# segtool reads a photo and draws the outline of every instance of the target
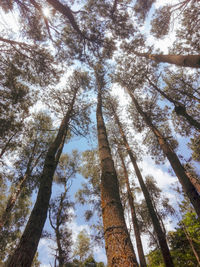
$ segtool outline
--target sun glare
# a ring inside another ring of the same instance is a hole
[[[44,7],[46,8],[43,8],[43,13],[45,17],[49,17],[50,15],[50,9],[48,7]]]

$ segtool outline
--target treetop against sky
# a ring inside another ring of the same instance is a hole
[[[88,255],[93,252],[96,260],[106,262],[106,254],[109,266],[136,266],[139,262],[145,266],[145,260],[141,258],[140,247],[133,231],[134,220],[130,220],[131,209],[128,204],[122,168],[127,168],[143,247],[146,255],[153,250],[148,259],[151,264],[157,255],[157,260],[176,267],[177,257],[177,245],[172,237],[180,233],[174,228],[182,219],[170,214],[168,203],[176,210],[178,206],[177,193],[172,190],[172,184],[176,184],[178,180],[184,186],[179,198],[187,202],[186,208],[181,210],[184,219],[191,212],[200,216],[199,194],[191,181],[198,181],[199,161],[199,104],[200,100],[199,85],[200,51],[199,30],[200,12],[199,1],[194,0],[170,1],[115,0],[111,1],[72,1],[50,0],[45,1],[29,0],[22,1],[14,0],[0,3],[1,20],[0,25],[0,66],[1,70],[0,83],[1,96],[0,101],[0,132],[1,188],[2,196],[0,206],[1,246],[0,263],[7,261],[8,266],[30,266],[37,249],[41,266],[71,264],[74,258],[85,267],[86,261],[94,261]],[[144,200],[145,190],[151,192],[153,185],[148,183],[139,190],[141,183],[140,177],[151,175],[156,179],[158,188],[150,206],[148,192]],[[84,228],[92,238],[88,249],[75,255],[78,250],[77,236]],[[198,262],[198,242],[194,238],[188,222],[189,244],[193,244],[188,261]],[[159,190],[170,199],[156,207],[156,193],[160,200]],[[169,236],[171,242],[169,248],[163,245],[162,236]],[[104,235],[105,250],[95,241]],[[116,118],[121,122],[121,129],[117,127]],[[122,164],[117,153],[120,148]],[[159,248],[162,252],[158,258]],[[156,209],[151,213],[149,209]],[[134,167],[130,164],[130,158]]]

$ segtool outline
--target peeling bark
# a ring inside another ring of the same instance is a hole
[[[127,228],[124,217],[123,209],[120,198],[119,192],[119,188],[117,176],[112,158],[110,149],[107,137],[107,134],[103,118],[102,111],[102,102],[101,91],[103,88],[103,76],[100,76],[96,71],[96,79],[98,90],[98,100],[96,113],[97,121],[98,142],[99,146],[99,153],[101,164],[101,197],[102,213],[104,229],[104,233],[106,248],[106,252],[108,260],[108,267],[129,267],[138,266],[133,248]]]

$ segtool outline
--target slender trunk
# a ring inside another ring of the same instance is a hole
[[[188,121],[191,126],[193,126],[199,130],[200,130],[200,123],[194,119],[194,118],[187,113],[185,106],[181,105],[176,106],[175,104],[174,112],[175,111],[177,115],[182,116]]]
[[[25,229],[18,246],[14,253],[8,262],[8,267],[15,267],[19,266],[24,267],[30,267],[32,263],[42,232],[46,219],[49,205],[49,201],[51,196],[51,191],[53,178],[64,144],[68,128],[68,125],[75,101],[78,88],[75,92],[69,108],[65,116],[62,121],[57,135],[54,141],[50,146],[47,152],[41,177],[41,180],[36,202],[32,211]]]
[[[98,100],[96,113],[97,121],[97,128],[99,149],[99,153],[101,164],[101,198],[102,212],[106,250],[108,261],[108,267],[129,267],[138,266],[133,248],[127,228],[124,217],[124,215],[119,193],[119,188],[117,176],[116,172],[112,158],[110,149],[107,137],[107,134],[103,118],[102,111],[102,102],[101,91],[103,88],[102,82],[104,77],[99,77],[99,73],[96,73],[96,79],[98,90]]]
[[[9,139],[6,143],[2,149],[1,153],[0,154],[0,158],[2,158],[2,157],[6,151],[9,145],[13,138],[17,133],[16,131]]]
[[[16,202],[25,186],[26,182],[30,176],[34,168],[37,164],[43,153],[43,152],[38,156],[33,166],[31,168],[32,160],[33,162],[34,151],[33,151],[31,156],[27,165],[27,168],[25,174],[20,178],[18,183],[16,186],[15,190],[11,195],[8,200],[7,203],[5,210],[4,210],[1,218],[0,219],[0,230],[8,221],[12,210],[15,205]]]
[[[65,183],[65,190],[63,194],[61,196],[58,212],[56,220],[56,239],[58,250],[58,255],[59,267],[63,267],[64,265],[64,259],[63,250],[61,244],[61,239],[60,224],[61,224],[60,220],[61,214],[63,207],[63,202],[65,198],[67,193],[67,188]]]
[[[193,244],[193,242],[184,224],[182,224],[183,228],[183,230],[190,245],[194,255],[198,263],[198,266],[200,266],[200,258]]]
[[[134,168],[137,177],[141,188],[144,195],[148,210],[151,217],[152,221],[158,240],[161,250],[166,267],[174,267],[173,263],[167,243],[166,238],[166,237],[163,231],[158,218],[153,207],[152,201],[143,179],[135,158],[131,149],[129,145],[125,134],[116,112],[114,112],[115,120],[119,128],[123,142]]]
[[[27,173],[22,177],[21,177],[19,182],[15,190],[11,195],[8,200],[7,203],[5,210],[4,210],[1,218],[0,219],[0,230],[8,223],[11,213],[12,210],[15,205],[16,202],[21,192],[24,187],[25,182],[29,176],[29,174]]]
[[[140,231],[136,214],[135,210],[134,201],[131,190],[128,176],[128,172],[126,167],[122,153],[118,150],[124,172],[124,175],[126,183],[127,193],[128,197],[129,205],[131,209],[131,213],[132,221],[133,224],[136,241],[137,248],[141,267],[147,267],[147,266],[144,254],[142,243],[140,235]]]
[[[151,120],[149,116],[144,112],[138,103],[131,90],[127,87],[128,92],[133,101],[134,104],[138,112],[143,118],[148,127],[150,128],[156,137],[159,143],[162,150],[166,156],[170,163],[172,168],[173,169],[183,188],[183,189],[190,200],[199,218],[200,218],[200,196],[197,191],[193,184],[191,182],[176,154],[171,147],[167,141],[158,129],[153,125]]]
[[[200,55],[168,55],[156,54],[158,55],[145,53],[133,52],[138,56],[145,57],[145,58],[153,60],[159,63],[168,63],[173,64],[184,67],[200,68]]]
[[[179,116],[183,116],[188,122],[191,126],[193,126],[199,130],[200,130],[200,123],[193,118],[193,117],[188,114],[186,109],[184,105],[178,101],[177,101],[173,99],[164,92],[161,90],[153,83],[151,81],[149,78],[147,78],[150,84],[151,85],[155,88],[154,89],[158,92],[169,101],[174,104],[175,108],[174,109],[175,113]]]

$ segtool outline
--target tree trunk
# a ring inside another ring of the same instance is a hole
[[[56,229],[55,227],[56,235],[56,239],[58,250],[58,255],[59,267],[63,267],[64,263],[64,259],[63,250],[61,244],[61,236],[60,227],[61,223],[60,220],[61,214],[63,207],[63,202],[65,198],[67,193],[67,188],[65,183],[65,190],[63,194],[61,196],[58,212],[56,220]]]
[[[173,99],[164,92],[158,88],[155,84],[151,82],[151,81],[147,76],[147,78],[149,82],[151,86],[152,85],[157,92],[158,92],[169,101],[174,104],[175,108],[174,109],[175,113],[179,116],[183,116],[188,122],[190,125],[200,130],[200,123],[193,118],[193,117],[188,114],[186,109],[184,105],[178,101],[177,101]]]
[[[31,164],[32,164],[36,146],[34,145],[33,149],[32,154],[29,159],[26,170],[25,175],[20,178],[15,190],[8,199],[6,207],[2,214],[2,216],[0,220],[0,230],[8,221],[12,210],[24,187],[26,182],[30,176],[34,168],[37,164],[39,160],[43,153],[44,152],[40,153],[40,154],[35,161],[34,165],[31,168]]]
[[[159,63],[168,63],[173,64],[184,67],[200,68],[200,55],[168,55],[156,54],[158,55],[145,53],[134,52],[136,55],[144,57],[155,61]]]
[[[134,104],[138,112],[143,118],[148,127],[152,130],[156,137],[159,143],[162,150],[166,156],[170,163],[172,168],[173,169],[183,188],[183,189],[190,200],[199,218],[200,218],[200,196],[197,191],[193,184],[191,182],[176,154],[171,147],[167,141],[158,129],[153,125],[151,120],[142,109],[134,96],[131,90],[127,87],[128,92],[133,101]]]
[[[138,266],[133,248],[127,228],[124,217],[124,215],[119,193],[119,188],[117,176],[116,172],[112,158],[110,149],[107,137],[107,134],[103,118],[102,111],[102,102],[101,91],[103,88],[103,75],[100,76],[96,70],[96,81],[98,89],[98,100],[96,113],[97,121],[97,129],[98,137],[99,153],[101,164],[101,198],[102,212],[106,250],[108,261],[108,267],[129,267]]]
[[[198,254],[193,244],[193,242],[187,230],[186,226],[182,223],[183,229],[184,232],[189,243],[195,257],[198,263],[198,266],[200,266],[200,259]]]
[[[61,123],[58,133],[54,141],[50,146],[47,152],[41,177],[41,180],[36,202],[32,211],[25,229],[18,246],[14,253],[10,258],[7,265],[9,267],[30,267],[32,263],[42,232],[46,219],[49,205],[49,201],[51,196],[51,191],[53,178],[64,144],[68,128],[68,125],[75,101],[78,88],[74,93],[74,95],[67,112]]]
[[[115,120],[119,128],[123,142],[134,168],[137,177],[141,188],[144,195],[149,213],[151,217],[152,221],[158,240],[161,250],[166,267],[172,267],[174,266],[170,253],[169,249],[167,244],[166,237],[163,231],[158,218],[156,215],[149,193],[144,182],[140,171],[137,164],[136,159],[134,156],[132,151],[129,145],[123,129],[116,112],[114,112]]]
[[[2,149],[0,154],[0,158],[2,158],[8,147],[9,147],[10,143],[15,135],[18,133],[16,131],[9,139]]]
[[[137,248],[141,267],[147,267],[143,249],[142,243],[140,235],[140,231],[136,214],[135,210],[134,201],[131,190],[128,176],[128,172],[125,164],[123,156],[120,150],[118,150],[124,172],[124,174],[126,185],[128,198],[130,209],[131,207],[131,212],[132,222],[133,224],[136,241]]]

